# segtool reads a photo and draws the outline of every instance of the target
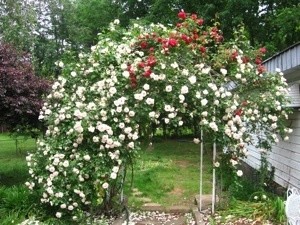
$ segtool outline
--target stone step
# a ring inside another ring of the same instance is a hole
[[[212,205],[212,195],[210,194],[206,195],[202,195],[201,200],[201,211],[209,209],[211,209]],[[199,211],[200,209],[200,195],[196,195],[195,198],[195,203],[198,207]],[[216,196],[216,204],[218,201],[218,196]]]

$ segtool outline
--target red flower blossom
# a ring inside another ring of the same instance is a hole
[[[196,33],[193,34],[193,39],[196,40],[199,38],[199,35]]]
[[[255,63],[258,64],[258,65],[262,63],[262,59],[259,57],[258,56],[255,60]]]
[[[249,62],[250,61],[248,57],[247,56],[243,56],[242,59],[243,63],[245,64]]]
[[[173,38],[170,38],[168,41],[168,45],[172,47],[175,47],[177,44],[177,40]]]
[[[202,46],[199,48],[200,52],[204,53],[202,54],[206,53],[206,47]]]
[[[264,47],[260,48],[259,51],[260,53],[265,54],[267,51],[268,50]]]
[[[191,38],[184,34],[182,34],[181,37],[183,41],[187,44],[188,44],[192,42],[192,38]]]
[[[246,100],[242,102],[242,106],[247,106],[248,105],[248,101]]]
[[[197,15],[196,14],[192,14],[190,17],[191,19],[196,20],[197,19]]]
[[[145,62],[140,62],[138,65],[139,68],[144,68],[145,66]]]
[[[130,83],[132,88],[135,88],[137,85],[137,80],[135,75],[134,74],[130,74]]]
[[[264,72],[266,72],[266,68],[262,65],[258,65],[257,69],[259,73],[260,74]]]
[[[179,28],[182,27],[182,23],[177,23],[176,26],[177,27]]]
[[[142,49],[146,49],[148,47],[148,43],[146,41],[142,41],[140,44],[140,46]]]
[[[198,20],[196,21],[199,26],[202,26],[204,22],[205,21],[201,18],[198,18],[200,19],[196,19]]]
[[[158,43],[162,43],[163,41],[164,40],[160,37],[158,37],[157,40]]]
[[[150,69],[148,70],[146,70],[143,75],[144,77],[149,78],[150,78],[150,76],[152,72]]]
[[[236,60],[237,56],[238,56],[238,52],[236,51],[234,51],[231,55],[231,60]]]
[[[243,114],[243,110],[241,109],[237,109],[234,114],[238,116],[241,116]]]
[[[185,10],[181,10],[178,14],[178,16],[179,18],[184,20],[184,18],[185,20],[187,16],[185,12],[183,11]]]
[[[157,61],[155,57],[151,55],[150,55],[147,60],[147,66],[153,67],[155,65]]]

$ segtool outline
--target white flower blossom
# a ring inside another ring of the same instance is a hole
[[[203,106],[207,105],[208,101],[207,99],[202,99],[201,102],[202,107]]]
[[[242,170],[238,170],[237,172],[237,176],[241,177],[243,175],[243,171]]]
[[[171,85],[167,85],[165,89],[167,93],[168,92],[171,92],[172,90],[172,86]]]
[[[181,87],[181,94],[187,94],[189,91],[188,87],[184,85],[184,86]]]
[[[200,143],[200,139],[196,138],[194,138],[193,141],[195,144],[199,144]]]

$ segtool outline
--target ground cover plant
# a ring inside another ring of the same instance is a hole
[[[266,48],[252,49],[241,29],[236,32],[235,39],[225,42],[217,23],[212,27],[206,26],[202,18],[182,12],[178,13],[179,23],[173,26],[165,26],[158,24],[142,25],[135,23],[126,30],[118,29],[118,19],[111,23],[109,31],[99,35],[99,41],[88,54],[79,54],[79,61],[67,63],[57,62],[62,69],[62,75],[54,83],[40,114],[40,119],[45,121],[48,127],[44,138],[38,141],[38,150],[27,157],[31,178],[27,185],[29,189],[40,195],[41,202],[51,207],[57,218],[65,217],[77,222],[84,220],[87,212],[95,215],[105,212],[114,212],[116,196],[120,193],[128,166],[133,162],[139,148],[139,139],[141,135],[147,136],[147,130],[151,125],[177,127],[184,126],[192,121],[221,146],[226,147],[226,152],[229,156],[232,168],[236,168],[240,157],[247,155],[247,144],[253,143],[253,134],[258,134],[255,146],[264,150],[270,149],[271,144],[278,141],[279,135],[284,136],[289,132],[284,123],[288,116],[288,111],[283,107],[289,102],[286,98],[287,86],[283,74],[278,71],[274,74],[267,73],[261,62]],[[199,136],[195,136],[194,142],[200,144]],[[236,175],[241,176],[243,171],[236,171]]]

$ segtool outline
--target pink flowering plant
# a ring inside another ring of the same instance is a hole
[[[271,74],[265,71],[261,59],[266,50],[263,48],[256,50],[250,47],[241,30],[236,32],[236,39],[225,42],[221,32],[217,26],[206,26],[204,21],[196,15],[190,15],[182,11],[178,13],[179,23],[173,27],[160,24],[141,25],[134,23],[126,31],[118,27],[119,20],[114,21],[107,32],[99,35],[99,43],[92,47],[90,53],[80,54],[78,62],[69,63],[57,62],[63,72],[54,84],[40,115],[40,119],[45,121],[48,126],[45,136],[38,141],[38,151],[27,157],[31,179],[27,183],[28,189],[40,191],[41,202],[54,207],[56,217],[70,216],[74,221],[79,220],[83,212],[99,212],[112,207],[112,201],[120,193],[126,169],[134,158],[139,148],[139,131],[150,124],[180,127],[186,125],[188,121],[196,121],[197,125],[218,142],[224,146],[235,161],[247,154],[247,146],[251,143],[269,150],[271,143],[278,141],[278,135],[285,136],[289,131],[284,124],[289,112],[284,108],[287,104],[287,85],[281,71]],[[259,134],[254,142],[253,134]],[[195,142],[200,143],[196,136]]]

